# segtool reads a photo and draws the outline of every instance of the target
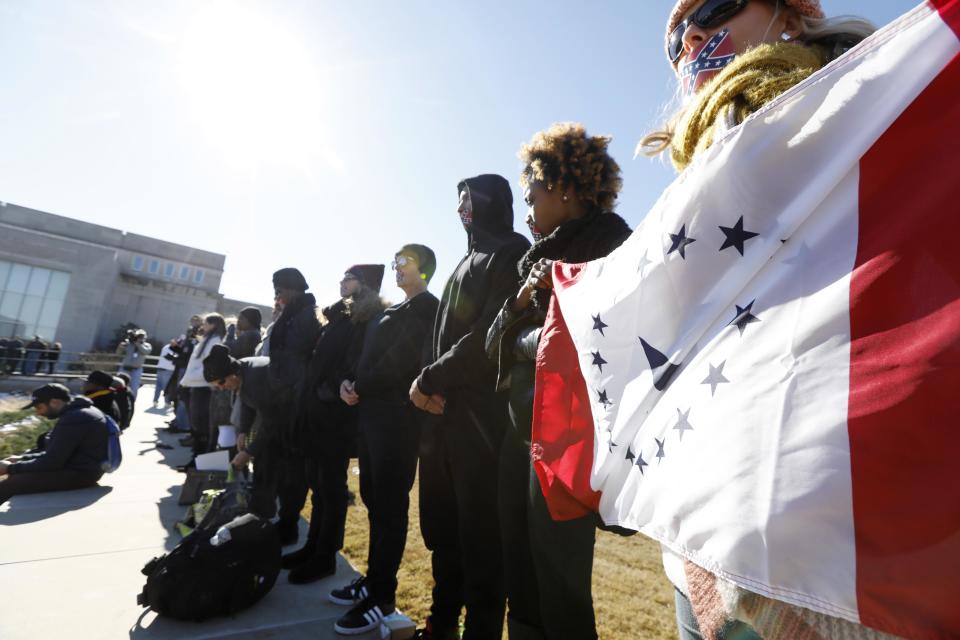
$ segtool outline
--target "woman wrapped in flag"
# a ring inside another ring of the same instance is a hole
[[[859,43],[875,30],[866,19],[854,17],[826,18],[818,0],[679,0],[669,16],[666,34],[666,55],[678,77],[678,92],[683,106],[661,130],[647,135],[638,148],[650,156],[669,151],[671,160],[678,171],[684,170],[698,154],[753,113]],[[674,587],[678,630],[681,640],[698,640],[702,637],[690,599],[683,558],[663,546],[664,569]],[[740,620],[724,620],[718,625],[719,611],[698,607],[702,616],[708,617],[718,638],[758,638],[754,630]],[[691,564],[688,569],[699,576],[704,572]]]

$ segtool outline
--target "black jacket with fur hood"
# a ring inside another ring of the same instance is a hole
[[[356,428],[356,407],[349,407],[339,398],[339,388],[342,381],[351,377],[363,345],[363,338],[368,322],[379,315],[385,307],[377,293],[364,287],[358,294],[346,300],[341,300],[323,309],[323,323],[310,360],[307,379],[298,418],[301,427],[301,436],[307,453],[322,445],[324,439],[332,429],[336,430]]]

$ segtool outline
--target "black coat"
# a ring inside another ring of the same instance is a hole
[[[260,454],[281,436],[289,415],[288,407],[279,401],[272,389],[270,377],[270,359],[265,357],[248,357],[240,360],[240,370],[241,386],[239,392],[239,397],[241,404],[239,433],[248,434],[259,417],[259,424],[256,437],[246,450],[254,457]]]
[[[529,439],[534,380],[534,353],[518,353],[517,339],[525,329],[542,327],[552,291],[538,289],[528,308],[520,313],[511,312],[509,300],[505,303],[490,327],[486,339],[486,350],[491,360],[497,364],[497,388],[510,387],[511,406],[518,423],[515,425],[525,438]],[[572,263],[586,262],[607,256],[629,238],[631,230],[625,221],[614,212],[590,214],[566,223],[532,246],[517,265],[517,289],[524,283],[533,265],[542,258]],[[534,348],[538,336],[534,335]]]
[[[530,246],[528,239],[513,231],[512,195],[507,180],[495,175],[482,175],[463,181],[458,187],[458,192],[463,184],[469,186],[473,208],[473,220],[468,232],[468,251],[447,282],[437,314],[433,337],[433,363],[423,369],[417,381],[422,393],[448,395],[451,391],[466,390],[470,396],[476,393],[491,393],[494,387],[495,371],[483,350],[488,328],[506,299],[516,292],[516,263]]]
[[[434,295],[427,291],[389,308],[368,324],[362,352],[356,369],[355,390],[361,398],[361,404],[367,401],[378,400],[403,404],[408,403],[409,388],[421,369],[421,362],[424,343],[431,340],[434,321],[439,303]]]
[[[339,397],[339,389],[343,380],[352,379],[363,345],[367,324],[382,311],[383,306],[375,295],[361,301],[353,300],[349,306],[341,300],[325,308],[322,313],[327,321],[322,327],[308,366],[307,381],[303,392],[296,422],[296,442],[308,456],[324,445],[325,439],[331,437],[351,437],[355,434],[358,414],[357,408],[346,405]]]
[[[306,380],[308,363],[320,332],[320,324],[316,314],[316,302],[313,294],[304,294],[285,307],[273,327],[270,339],[270,371],[272,388],[281,402],[293,403],[301,396]]]
[[[115,421],[119,427],[122,423],[120,411],[116,396],[112,389],[106,389],[103,393],[97,392],[90,394],[97,397],[88,397],[96,408],[106,415],[111,417]]]
[[[14,474],[36,472],[43,472],[67,469],[89,472],[102,472],[102,464],[107,458],[108,429],[103,414],[86,397],[77,397],[72,400],[58,419],[52,431],[48,434],[43,452],[26,455],[24,460],[10,465],[7,473]]]

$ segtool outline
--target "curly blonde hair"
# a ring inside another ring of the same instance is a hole
[[[623,185],[620,167],[607,151],[612,138],[608,136],[589,136],[581,123],[556,123],[546,130],[535,134],[531,141],[521,147],[518,155],[524,166],[521,175],[521,186],[526,187],[533,182],[541,182],[552,190],[554,186],[564,189],[572,187],[578,199],[603,210],[611,210]]]

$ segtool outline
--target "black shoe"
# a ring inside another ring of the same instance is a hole
[[[298,521],[288,522],[280,520],[275,524],[280,540],[282,546],[289,546],[297,543],[299,535]]]
[[[414,640],[460,640],[460,634],[457,626],[442,629],[434,628],[432,620],[428,618],[424,628],[417,629],[414,636]]]
[[[380,605],[371,598],[367,598],[352,608],[344,615],[335,622],[334,629],[337,633],[345,635],[357,635],[378,628],[385,617],[395,612],[395,606],[393,602]]]
[[[310,559],[291,570],[288,575],[288,581],[292,584],[308,584],[333,575],[336,573],[336,559],[324,558],[319,555],[314,555]]]
[[[368,597],[368,593],[366,585],[366,576],[360,576],[348,585],[331,591],[328,596],[328,600],[336,604],[347,606],[355,605]]]
[[[315,550],[313,541],[308,539],[304,546],[297,550],[283,555],[281,561],[281,568],[289,570],[301,565],[311,559],[314,554]]]

